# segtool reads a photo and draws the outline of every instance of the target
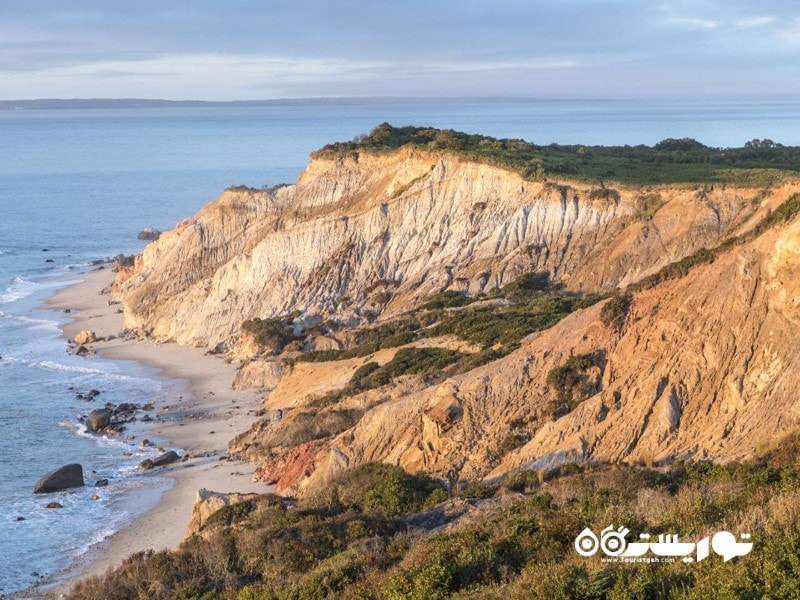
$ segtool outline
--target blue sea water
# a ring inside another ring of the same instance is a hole
[[[800,104],[657,105],[631,102],[435,101],[380,101],[313,103],[256,107],[214,107],[0,112],[0,522],[0,595],[26,588],[68,564],[91,545],[122,526],[160,490],[157,480],[134,475],[132,469],[141,459],[140,451],[119,439],[97,438],[83,433],[77,418],[93,408],[74,396],[93,388],[104,390],[97,402],[145,402],[163,396],[166,385],[153,370],[131,363],[67,356],[59,325],[67,316],[38,308],[49,294],[86,273],[88,261],[142,250],[135,234],[144,227],[167,229],[217,196],[227,186],[241,184],[256,187],[294,181],[305,166],[309,152],[331,141],[350,139],[380,123],[429,125],[503,137],[523,138],[536,143],[651,144],[667,137],[693,137],[712,146],[739,146],[751,138],[769,138],[785,144],[800,145]],[[43,498],[31,494],[37,476],[67,462],[83,463],[88,481],[111,476],[112,485],[99,491],[100,501],[90,501],[94,487]],[[52,499],[63,503],[63,510],[47,510],[43,506]]]

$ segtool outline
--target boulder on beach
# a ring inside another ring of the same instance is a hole
[[[151,241],[155,241],[160,237],[161,233],[160,231],[150,228],[146,228],[139,232],[138,236],[137,236],[139,240]]]
[[[180,456],[174,451],[168,451],[153,459],[147,459],[141,462],[138,468],[141,470],[148,470],[153,468],[167,465],[180,460]]]
[[[104,478],[104,479],[97,480],[95,484],[95,487],[107,487],[109,484],[109,480]]]
[[[75,335],[74,341],[76,345],[80,346],[98,341],[95,331],[85,330]]]
[[[45,475],[38,480],[34,486],[34,494],[52,493],[75,487],[84,486],[83,472],[82,465],[78,464],[68,464]]]
[[[88,416],[86,422],[87,429],[90,431],[97,432],[102,430],[111,424],[112,411],[106,408],[92,410]]]
[[[45,507],[45,508],[50,509],[58,509],[63,508],[63,505],[58,502],[49,502]]]

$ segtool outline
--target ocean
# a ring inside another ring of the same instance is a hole
[[[292,103],[272,106],[20,111],[0,112],[0,525],[0,596],[28,587],[60,570],[155,502],[169,480],[137,474],[133,469],[147,452],[119,439],[87,435],[77,419],[95,406],[75,396],[94,388],[103,391],[95,403],[146,402],[163,397],[167,384],[155,370],[133,363],[67,355],[59,327],[69,316],[38,307],[56,290],[82,278],[90,262],[143,249],[136,233],[143,228],[168,229],[232,185],[265,186],[294,181],[307,163],[309,152],[329,142],[350,139],[380,123],[427,125],[504,137],[522,138],[537,143],[652,144],[666,137],[693,137],[711,146],[739,146],[752,138],[769,138],[786,145],[800,145],[800,104],[663,104],[610,101],[522,101],[378,100],[370,101]],[[31,492],[37,477],[68,462],[83,463],[88,484],[109,477],[112,485],[37,497]],[[45,509],[45,503],[56,500],[65,506],[59,510]],[[88,499],[93,492],[102,496],[97,502]]]

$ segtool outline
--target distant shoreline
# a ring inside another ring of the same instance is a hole
[[[648,104],[668,106],[788,106],[796,106],[798,101],[791,99],[729,100],[689,101],[661,99],[609,98],[508,97],[504,96],[425,97],[419,96],[375,96],[345,97],[312,97],[246,100],[179,100],[136,98],[53,98],[0,100],[0,111],[45,110],[58,110],[180,108],[303,106],[343,106],[376,105],[398,103],[423,105],[446,102],[457,104],[484,103],[516,104],[559,103],[589,103]]]

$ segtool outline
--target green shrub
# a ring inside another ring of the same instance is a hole
[[[254,318],[244,322],[242,326],[242,330],[252,335],[255,342],[260,346],[273,354],[279,354],[291,342],[297,339],[290,319],[268,319]]]
[[[632,295],[628,293],[621,294],[617,293],[608,300],[603,306],[600,313],[600,318],[604,325],[608,327],[617,327],[621,325],[628,313],[632,302]]]
[[[465,293],[450,290],[446,290],[433,296],[426,302],[420,306],[421,309],[430,310],[438,310],[446,308],[462,307],[476,301]]]
[[[548,407],[551,418],[557,418],[571,412],[577,404],[596,392],[595,383],[585,373],[598,363],[598,357],[592,354],[571,355],[562,365],[553,368],[547,373],[546,382],[548,386],[554,393],[555,397]]]
[[[397,515],[404,514],[441,500],[444,488],[441,483],[423,474],[415,475],[408,474],[400,467],[383,463],[366,463],[357,467],[340,482],[336,484],[338,498],[343,505],[365,512],[376,512],[388,515]]]
[[[659,209],[664,206],[665,202],[659,193],[655,193],[645,195],[639,198],[639,206],[635,216],[636,219],[642,221],[650,221]]]

